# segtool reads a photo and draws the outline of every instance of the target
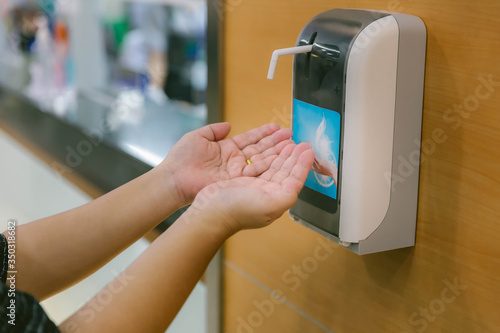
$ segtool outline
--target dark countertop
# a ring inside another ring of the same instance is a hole
[[[0,120],[3,126],[7,126],[21,135],[27,140],[54,158],[50,166],[61,174],[75,172],[102,191],[107,192],[133,179],[146,172],[163,160],[173,145],[186,133],[205,125],[204,107],[194,107],[168,100],[161,106],[150,100],[142,100],[141,95],[130,91],[123,93],[116,99],[103,94],[94,93],[78,94],[69,107],[64,108],[64,112],[57,112],[15,90],[0,87]],[[158,227],[162,231],[175,220],[181,212],[177,212]]]

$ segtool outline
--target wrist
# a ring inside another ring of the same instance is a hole
[[[175,210],[179,209],[183,207],[187,204],[175,180],[175,174],[167,164],[161,164],[153,169],[149,172],[151,176],[153,184],[156,189],[156,196],[165,207],[169,206]]]
[[[200,203],[200,202],[196,200],[183,215],[183,217],[187,223],[191,223],[201,228],[209,228],[211,233],[223,238],[226,239],[230,237],[239,231],[238,224],[231,216],[220,209],[207,200]]]

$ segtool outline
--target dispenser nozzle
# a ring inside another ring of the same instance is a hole
[[[282,49],[275,50],[273,53],[267,78],[272,80],[274,77],[275,72],[277,65],[279,57],[285,55],[291,55],[311,52],[312,50],[313,45],[307,45],[303,46],[300,46]]]

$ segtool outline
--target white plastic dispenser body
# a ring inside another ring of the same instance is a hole
[[[268,76],[273,76],[278,56],[294,53],[293,100],[292,124],[295,142],[310,141],[316,153],[317,160],[296,205],[289,212],[293,219],[359,254],[364,254],[414,246],[416,229],[424,75],[425,71],[426,29],[420,18],[409,15],[368,10],[334,9],[318,15],[307,24],[299,36],[296,48],[275,51]]]

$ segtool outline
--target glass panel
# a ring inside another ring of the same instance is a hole
[[[206,48],[206,2],[201,0],[126,1],[122,0],[77,0],[65,1],[43,0],[18,0],[9,2],[0,2],[2,19],[0,23],[0,85],[29,97],[40,109],[54,114],[62,120],[98,135],[104,142],[152,166],[158,164],[167,154],[170,148],[187,132],[203,126],[207,120],[207,108],[205,102],[207,79]]]
[[[207,83],[206,54],[206,7],[204,2],[200,1],[153,3],[142,1],[136,1],[126,2],[114,0],[101,0],[99,4],[100,20],[103,28],[107,61],[111,86],[113,90],[131,89],[139,89],[152,99],[160,103],[166,98],[183,101],[196,105],[205,103],[205,91]]]
[[[109,99],[134,99],[143,105],[146,101],[161,106],[168,106],[173,102],[187,114],[206,120],[205,94],[207,83],[206,43],[207,10],[205,1],[199,0],[184,1],[174,0],[147,1],[103,0],[77,0],[65,1],[43,0],[17,0],[1,2],[0,43],[2,51],[0,62],[0,80],[3,85],[22,92],[46,109],[64,113],[74,107],[78,95],[82,94],[104,104],[110,104]]]

